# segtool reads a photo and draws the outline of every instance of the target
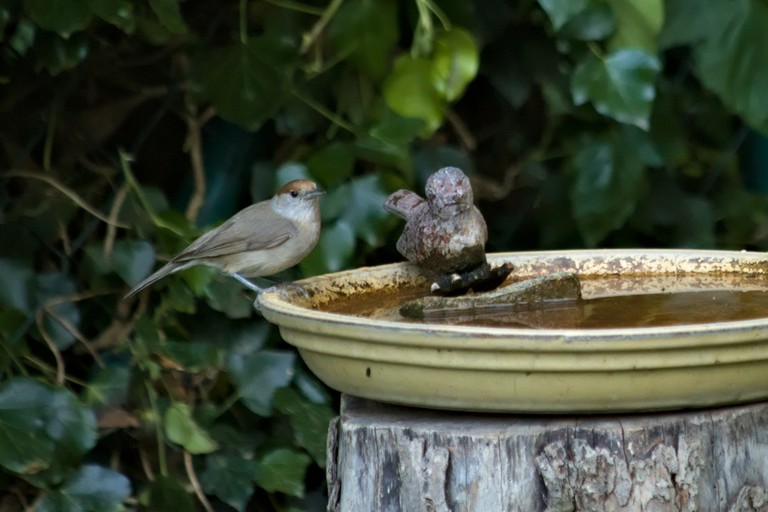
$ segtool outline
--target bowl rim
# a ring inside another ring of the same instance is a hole
[[[282,327],[323,334],[333,333],[337,336],[364,339],[368,342],[379,344],[479,350],[509,349],[542,352],[564,352],[673,350],[692,347],[761,343],[768,339],[768,318],[670,326],[594,329],[568,329],[447,325],[373,319],[323,311],[297,304],[298,293],[266,290],[258,297],[258,308],[267,320]],[[574,250],[488,253],[490,263],[512,259],[520,262],[564,258],[580,264],[601,259],[641,257],[651,260],[692,263],[696,266],[729,261],[741,264],[758,274],[768,274],[768,254],[742,251],[685,249],[578,249]],[[340,280],[354,281],[365,275],[391,273],[399,271],[412,275],[419,271],[407,261],[341,271],[308,278],[296,282],[310,290]],[[733,269],[730,273],[746,273]]]

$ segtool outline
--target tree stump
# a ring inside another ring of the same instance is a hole
[[[375,511],[379,512],[538,511],[689,511],[768,512],[768,402],[704,410],[665,413],[587,416],[492,415],[438,411],[389,405],[344,395],[340,415],[330,427],[328,447],[329,510],[345,512]]]

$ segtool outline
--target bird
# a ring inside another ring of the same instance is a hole
[[[199,237],[162,267],[132,288],[124,297],[130,297],[168,275],[196,265],[207,265],[233,277],[251,290],[260,293],[262,289],[247,279],[276,274],[297,264],[313,250],[319,240],[321,227],[319,197],[324,193],[313,180],[299,179],[284,184],[272,198],[249,206],[238,212],[222,224]]]

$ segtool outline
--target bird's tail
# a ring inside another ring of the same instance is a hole
[[[124,297],[124,300],[132,296],[166,276],[177,271],[181,270],[187,266],[185,265],[181,265],[175,262],[171,261],[146,278],[131,289]]]

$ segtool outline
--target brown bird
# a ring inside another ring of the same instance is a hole
[[[240,211],[218,227],[202,235],[158,270],[134,287],[125,297],[131,296],[169,274],[200,264],[213,267],[233,277],[250,289],[260,293],[261,289],[246,278],[272,275],[296,265],[314,248],[318,241],[321,227],[319,197],[324,193],[315,182],[308,180],[295,180],[284,184],[272,198],[252,205]]]

